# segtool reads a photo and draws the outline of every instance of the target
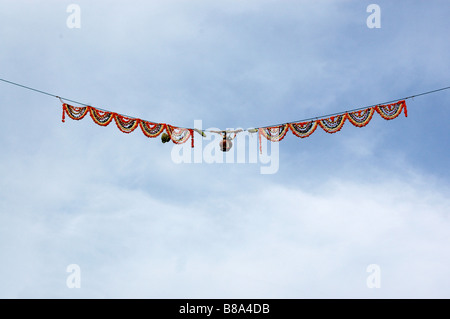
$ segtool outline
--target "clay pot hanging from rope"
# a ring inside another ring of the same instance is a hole
[[[231,139],[228,137],[227,136],[225,131],[223,134],[223,138],[219,145],[222,152],[227,152],[231,149],[232,145]]]

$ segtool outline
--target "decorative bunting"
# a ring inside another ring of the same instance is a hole
[[[154,123],[142,120],[138,123],[144,135],[150,138],[154,138],[158,136],[165,130],[166,126],[165,124]]]
[[[433,90],[391,101],[385,102],[390,104],[372,106],[365,109],[355,109],[336,115],[329,115],[329,118],[316,119],[312,121],[307,120],[257,128],[252,128],[245,130],[250,133],[258,132],[261,151],[261,136],[263,135],[269,140],[275,142],[281,141],[285,136],[289,128],[295,136],[302,138],[310,136],[316,129],[319,124],[327,133],[335,133],[341,129],[347,118],[355,127],[363,127],[367,125],[372,118],[375,111],[384,119],[389,120],[395,119],[403,111],[406,118],[407,116],[407,109],[405,100],[416,97],[434,93],[445,90],[450,89],[450,86],[445,87]],[[184,143],[191,136],[191,146],[194,147],[194,131],[205,137],[205,132],[224,134],[229,133],[229,130],[221,131],[203,130],[187,128],[178,128],[162,123],[157,123],[149,122],[125,116],[115,113],[96,109],[80,102],[69,100],[53,94],[7,80],[0,78],[0,81],[57,98],[61,101],[63,107],[62,118],[62,122],[65,122],[65,114],[75,120],[81,120],[89,112],[92,119],[98,124],[102,126],[106,126],[114,119],[118,128],[125,133],[129,133],[135,130],[139,124],[145,136],[153,138],[159,135],[165,130],[168,132],[162,135],[162,141],[171,140],[175,143]],[[63,100],[71,101],[77,104],[84,105],[83,107],[77,107],[66,104]],[[245,131],[241,129],[239,132]]]
[[[89,112],[91,117],[95,123],[101,126],[108,126],[112,120],[114,116],[114,113],[106,111],[99,110],[92,107],[87,107],[89,108]]]
[[[183,144],[191,137],[191,146],[194,147],[194,129],[181,128],[162,123],[155,123],[121,115],[116,113],[97,109],[91,106],[81,107],[77,107],[64,103],[63,104],[63,123],[66,115],[75,120],[82,120],[88,112],[95,123],[101,126],[108,126],[113,119],[121,132],[126,133],[132,133],[139,125],[144,135],[150,138],[155,138],[165,131],[166,131],[173,143],[178,144]],[[198,134],[205,134],[202,132]]]
[[[77,107],[66,104],[63,104],[63,112],[64,114],[64,110],[70,118],[74,120],[80,120],[84,118],[88,111],[88,108],[86,107]]]
[[[170,137],[172,141],[176,144],[182,144],[186,142],[189,138],[191,135],[192,130],[184,128],[180,128],[172,126],[167,124],[166,127],[166,131]]]
[[[367,125],[369,123],[373,116],[374,112],[374,109],[375,108],[371,107],[366,109],[352,112],[348,112],[347,115],[348,120],[355,126],[358,127],[363,127]]]
[[[376,110],[383,119],[390,120],[396,118],[403,110],[406,118],[407,116],[407,110],[405,101],[402,100],[395,103],[384,105],[379,105],[375,107],[346,112],[326,118],[302,122],[293,122],[275,126],[256,129],[248,129],[249,132],[259,131],[259,139],[261,145],[261,135],[273,142],[281,141],[285,136],[289,128],[295,136],[302,138],[310,136],[316,129],[319,125],[326,133],[335,133],[341,130],[347,118],[355,127],[363,127],[367,125],[372,118]]]
[[[138,127],[140,120],[138,119],[126,117],[120,115],[115,113],[114,115],[114,119],[119,130],[123,132],[124,133],[130,133],[136,129]]]
[[[308,122],[295,123],[291,123],[290,122],[289,127],[294,135],[301,138],[305,138],[309,136],[316,130],[318,123],[317,121],[310,121]]]
[[[335,133],[340,131],[347,119],[356,127],[365,127],[371,120],[375,111],[384,119],[391,120],[398,117],[402,110],[407,118],[407,111],[405,99],[394,103],[383,105],[379,105],[362,109],[350,111],[324,118],[301,122],[294,122],[273,126],[250,129],[246,130],[251,133],[258,132],[260,148],[261,153],[261,136],[272,142],[279,142],[284,138],[290,129],[296,137],[305,138],[311,135],[319,125],[326,133]],[[139,126],[146,137],[154,138],[160,135],[165,131],[162,137],[163,143],[171,140],[174,144],[182,144],[191,138],[191,147],[194,147],[194,131],[205,137],[205,131],[197,129],[178,127],[163,123],[154,123],[108,111],[100,110],[90,106],[78,107],[63,103],[63,108],[62,121],[65,122],[65,113],[73,120],[81,120],[89,113],[93,121],[101,126],[107,126],[113,119],[121,132],[126,133],[131,133]],[[223,134],[235,132],[235,134],[244,131],[241,129],[236,131],[210,131],[208,132]]]
[[[276,127],[270,127],[260,128],[259,130],[261,135],[262,135],[268,140],[274,142],[278,142],[282,140],[286,135],[286,134],[289,129],[289,125],[287,124],[283,124],[285,125],[274,126]]]
[[[367,125],[372,118],[375,111],[385,120],[391,120],[397,118],[402,111],[407,118],[407,109],[405,100],[412,98],[445,90],[450,89],[450,85],[442,88],[387,102],[388,104],[378,105],[359,109],[355,109],[335,115],[328,115],[327,118],[320,118],[316,117],[315,120],[296,121],[278,125],[273,125],[264,127],[247,129],[246,131],[250,133],[254,133],[258,132],[261,151],[261,136],[264,135],[266,139],[275,142],[279,142],[285,137],[289,128],[295,136],[302,138],[310,136],[316,129],[319,124],[325,132],[330,133],[338,132],[342,128],[347,118],[355,127],[363,127]],[[65,114],[74,120],[80,120],[84,118],[88,112],[95,123],[102,126],[107,126],[114,119],[119,130],[125,133],[130,133],[140,126],[145,136],[153,138],[161,134],[165,129],[167,137],[175,143],[179,144],[184,143],[191,137],[191,146],[194,147],[194,131],[205,137],[205,132],[217,133],[225,135],[231,131],[227,130],[223,131],[201,130],[197,129],[176,127],[166,124],[149,122],[136,118],[129,117],[112,112],[97,109],[82,103],[66,99],[56,95],[30,87],[0,78],[0,81],[21,87],[30,90],[58,98],[61,102],[62,106],[62,122],[65,122]],[[82,105],[84,107],[77,107],[64,103],[63,99]],[[234,133],[245,131],[241,129]]]
[[[335,133],[341,130],[341,129],[344,124],[347,117],[347,113],[344,113],[344,114],[333,116],[330,117],[325,119],[317,120],[318,123],[325,132],[330,133]]]
[[[376,106],[376,110],[382,118],[386,120],[390,120],[394,119],[399,116],[403,109],[405,117],[407,117],[407,113],[406,104],[405,100],[404,100],[394,103],[386,105],[380,105]]]

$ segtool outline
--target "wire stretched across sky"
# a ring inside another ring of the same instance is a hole
[[[417,97],[434,93],[445,90],[450,89],[450,86],[441,88],[416,94],[409,96],[391,100],[371,105],[344,111],[324,115],[310,118],[293,121],[278,124],[274,124],[263,126],[258,128],[266,128],[279,126],[291,123],[305,122],[316,119],[330,117],[342,114],[348,112],[353,112],[361,110],[379,105],[393,103],[401,100],[405,100]],[[61,101],[66,101],[78,104],[86,107],[91,105],[74,100],[70,99],[28,86],[11,81],[4,79],[0,78],[0,81],[29,90],[42,94],[57,98]],[[96,109],[108,112],[109,111],[96,107]],[[130,118],[134,118],[128,115],[119,114]],[[203,132],[211,132],[208,130],[200,130]],[[215,131],[210,131],[213,133],[218,133]]]

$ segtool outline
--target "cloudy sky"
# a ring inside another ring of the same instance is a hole
[[[210,134],[195,149],[202,157],[201,163],[176,163],[174,145],[145,137],[139,130],[124,135],[113,124],[105,128],[94,124],[90,118],[61,123],[61,103],[56,98],[0,82],[0,109],[3,115],[0,131],[0,298],[450,298],[450,205],[449,90],[407,100],[408,116],[386,121],[376,114],[368,126],[358,129],[347,122],[339,133],[329,135],[320,129],[304,140],[289,133],[272,151],[273,174],[261,174],[267,159],[258,153],[257,136],[247,136],[245,163],[211,163],[206,160],[208,147],[218,142]],[[448,1],[345,1],[205,0],[123,1],[45,1],[1,0],[0,5],[0,77],[93,106],[153,121],[188,127],[200,122],[203,128],[248,128],[299,120],[390,101],[450,85]],[[373,3],[380,5],[381,28],[367,27],[367,6]],[[69,288],[67,267],[74,264],[79,266],[80,288]],[[68,28],[69,6],[76,3],[80,10],[80,28]],[[370,289],[373,277],[379,285]]]

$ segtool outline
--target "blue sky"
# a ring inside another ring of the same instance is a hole
[[[338,134],[327,134],[320,129],[304,140],[289,134],[279,145],[279,168],[275,174],[260,174],[261,163],[175,164],[170,156],[174,146],[144,137],[139,131],[124,135],[113,125],[103,128],[89,120],[61,122],[61,106],[59,100],[1,82],[0,87],[0,108],[4,117],[0,137],[0,297],[9,298],[449,298],[449,267],[450,159],[448,132],[449,90],[407,100],[408,116],[385,122],[376,113],[368,126],[357,129],[347,122]],[[152,121],[190,127],[200,119],[204,128],[249,128],[297,120],[362,107],[449,86],[449,7],[447,1],[137,1],[130,5],[123,1],[1,1],[0,5],[0,77],[98,107]],[[381,7],[381,29],[368,29],[366,7],[373,2]],[[68,29],[66,8],[75,2],[81,8],[81,28]],[[368,264],[380,265],[382,287],[369,289],[366,283]],[[66,266],[77,263],[81,270],[81,288],[68,288]]]

